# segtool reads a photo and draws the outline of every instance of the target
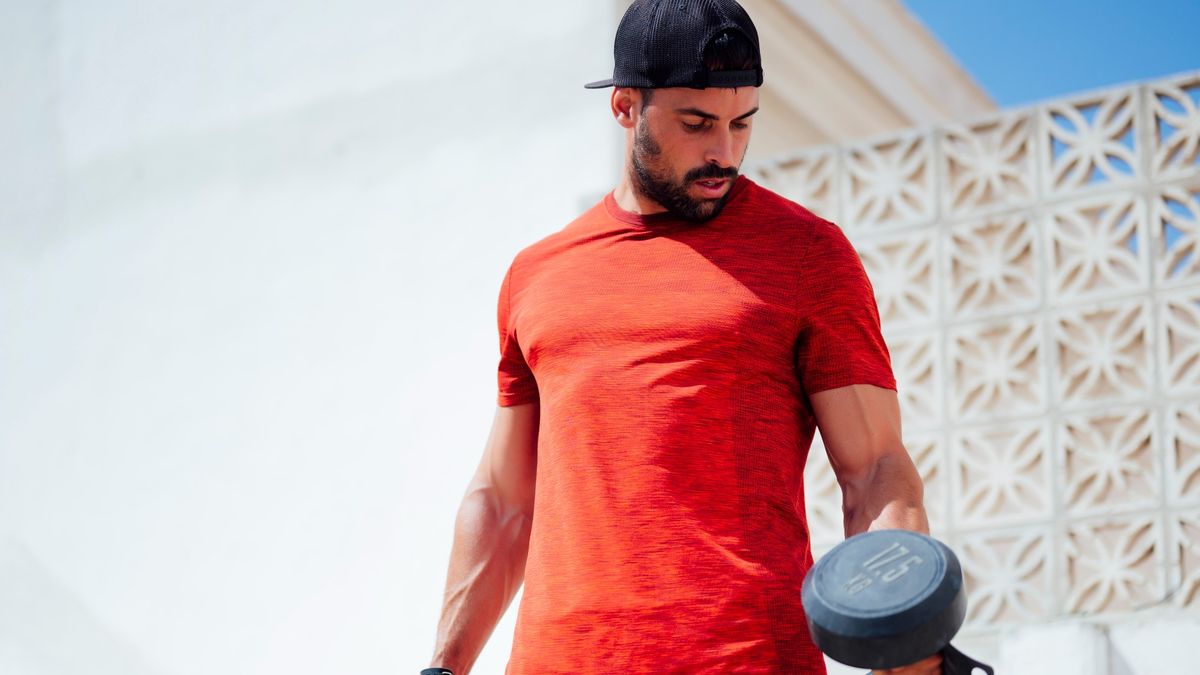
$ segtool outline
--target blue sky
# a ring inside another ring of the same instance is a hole
[[[1146,80],[1183,71],[1200,70],[1200,0],[1041,0],[903,0],[1001,107],[1010,108],[1072,93],[1138,80]]]

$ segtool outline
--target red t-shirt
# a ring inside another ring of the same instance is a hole
[[[806,395],[859,382],[896,389],[871,287],[855,251],[838,227],[742,176],[721,215],[697,226],[664,214],[641,216],[620,209],[611,194],[566,227],[519,252],[503,280],[498,306],[500,348],[498,404],[508,406],[540,400],[536,494],[524,590],[507,674],[555,673],[825,673],[824,665],[807,632],[799,589],[812,560],[805,516],[802,472],[816,425]]]

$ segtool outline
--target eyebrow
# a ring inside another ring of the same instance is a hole
[[[716,121],[721,118],[713,114],[697,108],[679,108],[674,111],[678,114],[696,116],[702,118]],[[737,121],[742,120],[751,116],[758,112],[759,107],[756,107],[745,113],[733,119],[733,121]]]

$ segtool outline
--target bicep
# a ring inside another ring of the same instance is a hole
[[[832,466],[841,483],[868,470],[881,458],[892,451],[904,452],[901,437],[901,422],[897,395],[895,390],[867,384],[856,384],[818,392],[810,395],[813,412]]]
[[[476,484],[485,488],[506,506],[532,510],[536,473],[538,429],[540,413],[540,403],[533,402],[514,406],[497,406],[492,424],[482,457],[474,478]]]

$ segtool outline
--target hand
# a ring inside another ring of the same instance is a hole
[[[942,657],[939,653],[912,664],[900,668],[879,670],[871,671],[875,675],[941,675],[942,671],[941,665],[942,661]]]

